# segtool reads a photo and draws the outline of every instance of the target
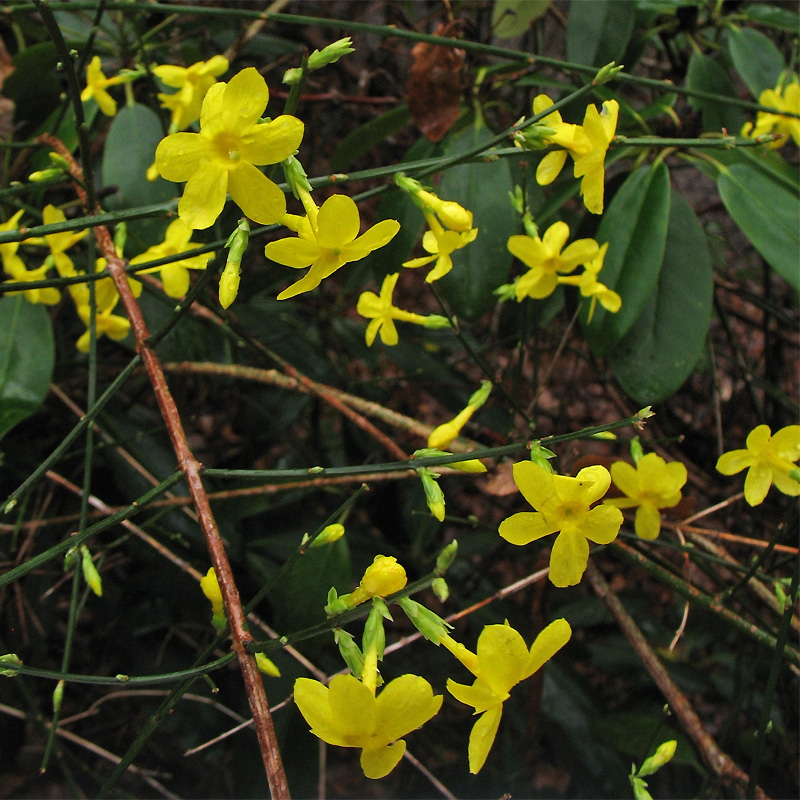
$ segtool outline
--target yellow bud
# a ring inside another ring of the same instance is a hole
[[[264,674],[273,677],[280,677],[280,672],[273,662],[261,652],[256,652],[255,657],[258,669]]]
[[[450,421],[439,426],[432,431],[428,439],[428,447],[442,450],[447,449],[450,445],[458,436],[462,428],[471,417],[476,407],[469,405]]]
[[[93,562],[91,554],[87,547],[84,545],[81,546],[82,564],[82,571],[87,584],[96,596],[102,597],[102,583],[100,575]]]
[[[219,300],[222,307],[227,309],[233,303],[237,296],[240,280],[240,265],[228,262],[220,278],[219,295]]]
[[[221,614],[224,608],[222,595],[216,575],[213,567],[211,567],[206,574],[200,581],[200,587],[203,593],[212,604],[212,611],[215,616]]]
[[[402,589],[407,584],[407,577],[404,568],[397,562],[396,558],[378,555],[365,572],[359,587],[370,596],[377,596],[384,597]]]
[[[312,549],[330,544],[341,538],[345,532],[344,526],[338,523],[333,523],[335,524],[328,525],[313,542],[311,546]]]
[[[443,200],[433,193],[420,189],[416,197],[438,216],[441,223],[453,231],[464,232],[472,229],[473,214],[456,202]]]
[[[448,465],[450,468],[469,473],[483,473],[487,472],[486,466],[478,459],[471,459],[469,460],[454,462]]]

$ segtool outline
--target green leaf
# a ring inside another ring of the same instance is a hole
[[[358,127],[344,137],[337,146],[331,159],[330,169],[334,172],[341,172],[349,169],[351,165],[378,144],[407,125],[410,118],[408,106],[404,104],[381,115]]]
[[[473,212],[473,224],[478,230],[477,239],[453,254],[453,270],[439,281],[456,315],[473,321],[494,306],[496,300],[491,292],[507,280],[513,258],[507,248],[507,240],[515,231],[515,217],[508,198],[512,188],[509,166],[505,158],[483,163],[464,164],[448,169],[436,193],[444,199],[456,201]],[[490,131],[480,123],[471,126],[456,136],[447,140],[446,153],[451,156],[465,152],[493,138]]]
[[[591,323],[587,323],[588,303],[582,317],[585,334],[595,355],[607,355],[629,330],[641,314],[656,285],[664,254],[670,201],[669,171],[662,162],[650,167],[642,167],[627,178],[614,197],[603,217],[596,236],[599,243],[609,243],[599,280],[622,297],[622,305],[618,313],[612,314],[597,305]]]
[[[44,306],[29,303],[22,294],[0,298],[0,438],[21,421],[35,412],[42,404],[48,392],[54,366],[55,348],[50,318]]]
[[[155,150],[164,135],[158,115],[148,107],[138,103],[131,106],[122,107],[112,121],[107,138],[102,161],[102,177],[105,185],[117,187],[117,192],[109,196],[106,202],[110,210],[125,209],[143,205],[156,204],[175,197],[178,193],[177,185],[160,178],[153,182],[147,181],[146,172],[155,161]],[[131,222],[127,224],[132,234],[140,236],[144,241],[160,241],[165,225],[163,220],[151,219]]]
[[[795,6],[788,10],[784,7],[779,7],[772,5],[755,3],[747,6],[745,12],[749,20],[762,25],[789,32],[795,35],[800,34],[800,24]]]
[[[569,61],[601,67],[612,61],[619,62],[626,49],[633,30],[636,10],[636,3],[611,0],[592,0],[592,2],[570,2],[567,25],[567,60]]]
[[[611,366],[617,379],[627,394],[643,405],[658,403],[673,394],[686,380],[696,364],[705,343],[711,316],[713,293],[712,261],[706,235],[693,210],[680,194],[674,193],[671,199],[666,244],[656,290],[651,296],[642,314],[610,354]]]
[[[50,42],[44,42],[24,48],[13,57],[14,70],[3,82],[3,95],[14,102],[14,123],[27,123],[14,135],[24,138],[31,130],[44,122],[52,110],[59,105],[59,98],[61,87],[56,71],[58,58],[54,44]]]
[[[728,49],[734,66],[755,98],[759,98],[760,94],[766,89],[773,89],[777,84],[781,72],[785,67],[784,58],[767,36],[752,28],[743,29],[730,29],[728,36]]]
[[[495,0],[492,13],[492,30],[495,37],[500,38],[510,38],[523,35],[529,28],[534,21],[544,15],[551,5],[551,0]]]
[[[687,87],[693,90],[707,92],[738,99],[735,87],[727,73],[715,59],[695,52],[690,59],[686,80]],[[695,97],[689,97],[690,103],[693,108],[702,112],[704,130],[708,132],[720,132],[723,128],[733,133],[738,133],[746,120],[744,113],[740,108],[721,101]]]
[[[797,226],[800,215],[800,201],[797,196],[763,172],[747,164],[738,164],[730,167],[729,171],[720,173],[718,180],[718,189],[726,209],[765,260],[796,290],[800,290],[800,267],[797,262],[800,249],[800,234]]]

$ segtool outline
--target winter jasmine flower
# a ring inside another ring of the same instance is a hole
[[[570,273],[581,263],[591,262],[599,253],[599,246],[594,239],[581,239],[572,243],[561,252],[569,236],[569,228],[566,223],[559,221],[549,227],[543,237],[522,235],[515,235],[510,237],[507,244],[508,250],[529,268],[528,272],[521,276],[515,284],[515,291],[518,302],[527,296],[537,299],[545,298],[553,292],[559,281],[559,273]]]
[[[597,301],[610,313],[616,313],[621,308],[621,298],[617,293],[598,281],[597,276],[602,268],[603,262],[608,246],[607,241],[600,248],[596,256],[589,262],[584,264],[584,271],[578,276],[558,277],[558,283],[574,285],[578,287],[582,296],[592,298],[587,321],[591,321]]]
[[[487,625],[479,637],[475,654],[446,634],[439,641],[477,678],[471,686],[457,683],[450,678],[447,682],[448,691],[459,701],[474,708],[476,713],[481,715],[471,730],[468,752],[470,772],[476,775],[483,766],[494,741],[502,715],[503,703],[509,698],[511,689],[534,673],[570,640],[571,628],[566,619],[558,619],[542,630],[528,650],[522,636],[507,623],[503,625]]]
[[[143,270],[148,273],[159,271],[165,292],[169,297],[180,298],[186,294],[189,288],[189,269],[204,270],[209,260],[213,257],[213,252],[176,260],[168,264]],[[191,241],[192,231],[181,218],[172,221],[166,231],[164,241],[130,260],[132,265],[179,255],[183,253],[202,246],[202,243]]]
[[[660,533],[661,519],[659,509],[675,507],[681,499],[681,489],[687,481],[687,469],[681,462],[666,463],[664,459],[654,453],[648,453],[641,458],[635,468],[622,460],[611,465],[611,476],[614,483],[627,497],[606,499],[604,503],[620,508],[638,507],[635,519],[635,532],[641,539],[656,539]]]
[[[576,178],[582,178],[580,190],[585,206],[590,213],[599,214],[603,213],[604,191],[604,162],[608,147],[614,137],[617,124],[619,105],[614,99],[603,103],[602,112],[598,112],[594,105],[589,105],[586,111],[582,129],[591,147],[590,151],[574,155],[574,174]]]
[[[100,57],[96,55],[92,59],[87,68],[87,85],[81,94],[81,101],[85,102],[94,97],[101,111],[107,116],[115,116],[117,103],[107,91],[108,87],[127,82],[128,78],[121,76],[106,78],[101,67]]]
[[[236,75],[227,83],[215,83],[208,91],[202,103],[199,133],[183,132],[173,134],[160,141],[156,151],[156,166],[162,177],[175,182],[187,182],[178,207],[179,215],[191,229],[205,229],[213,224],[223,209],[227,193],[248,217],[263,225],[279,221],[286,211],[285,198],[282,191],[256,167],[278,163],[296,151],[303,136],[303,123],[291,115],[282,115],[269,122],[258,124],[270,96],[265,81],[254,68],[247,68]]]
[[[552,547],[549,576],[554,586],[565,587],[579,583],[588,563],[589,549],[588,541],[600,544],[608,544],[616,538],[623,520],[620,510],[605,504],[591,508],[608,490],[612,479],[607,469],[598,465],[582,469],[575,478],[553,474],[543,467],[529,461],[513,464],[514,480],[523,495],[536,511],[517,513],[502,521],[499,527],[500,536],[513,544],[523,545],[560,531]]]
[[[216,55],[207,61],[200,61],[187,68],[173,65],[161,65],[153,67],[153,73],[167,86],[178,89],[176,93],[168,94],[161,93],[157,95],[163,106],[172,112],[171,128],[173,132],[185,130],[195,121],[200,118],[202,102],[209,89],[217,82],[216,78],[228,70],[229,62],[224,56]]]
[[[433,214],[428,211],[423,211],[430,229],[423,235],[422,246],[431,255],[412,259],[403,263],[403,267],[410,268],[415,268],[423,266],[435,261],[434,269],[426,276],[426,282],[430,283],[442,277],[452,269],[453,264],[451,256],[453,252],[464,247],[476,238],[479,229],[474,228],[461,232],[445,230]]]
[[[782,147],[790,137],[800,146],[800,120],[796,117],[787,117],[777,113],[760,111],[757,115],[755,127],[751,122],[746,123],[742,130],[742,135],[752,138],[772,133],[777,134],[778,138],[769,144],[774,149]],[[769,106],[789,113],[800,114],[800,84],[796,79],[786,85],[778,84],[777,88],[764,90],[758,99],[761,105]]]
[[[761,424],[751,431],[746,440],[746,448],[726,452],[718,459],[716,469],[724,475],[732,475],[748,468],[744,486],[744,496],[749,506],[761,505],[773,483],[780,492],[790,496],[800,496],[800,482],[797,478],[797,462],[800,457],[800,425],[792,425],[784,427],[772,435],[769,425]]]
[[[267,258],[277,263],[297,269],[310,268],[307,274],[278,295],[279,300],[290,298],[313,289],[346,263],[360,260],[373,251],[387,244],[399,231],[400,225],[396,220],[382,220],[359,236],[360,218],[357,206],[351,198],[345,195],[333,195],[324,202],[315,217],[315,207],[309,196],[306,200],[306,209],[311,212],[309,216],[303,217],[287,214],[282,218],[283,223],[298,233],[297,238],[287,238],[268,243],[265,248]]]

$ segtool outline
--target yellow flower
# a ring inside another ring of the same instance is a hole
[[[294,698],[298,708],[316,736],[331,745],[361,748],[361,765],[366,777],[376,779],[384,777],[397,765],[406,749],[406,743],[401,737],[420,727],[439,711],[444,697],[434,695],[430,684],[423,678],[409,674],[398,677],[385,686],[378,697],[354,675],[336,675],[328,687],[317,681],[305,678],[297,679],[294,686]]]
[[[85,102],[94,97],[101,111],[108,116],[112,116],[116,113],[117,103],[106,90],[108,87],[125,82],[126,78],[119,76],[107,79],[102,71],[100,57],[95,55],[87,67],[87,85],[81,94],[81,101]]]
[[[66,251],[89,234],[88,230],[81,231],[69,231],[58,233],[48,234],[44,237],[49,247],[57,270],[62,277],[70,277],[77,274],[71,259],[66,255]],[[43,208],[43,222],[47,225],[61,223],[67,221],[64,212],[50,204]]]
[[[165,265],[142,270],[147,273],[160,271],[165,293],[174,298],[182,298],[189,289],[189,269],[205,270],[208,261],[214,254],[208,253],[177,260]],[[146,251],[130,261],[132,265],[179,255],[192,249],[201,247],[202,243],[190,241],[192,230],[179,218],[168,225],[163,243],[151,247]]]
[[[153,67],[153,73],[166,85],[179,90],[172,94],[159,93],[158,98],[164,107],[172,111],[171,126],[176,131],[184,130],[200,117],[202,102],[207,92],[216,82],[217,77],[227,71],[229,63],[225,57],[217,55],[206,61],[196,63],[187,68],[170,65],[161,65]]]
[[[203,593],[212,605],[212,623],[216,629],[220,630],[225,627],[226,621],[224,610],[224,604],[221,592],[214,568],[212,566],[200,581],[200,587]]]
[[[56,287],[46,287],[42,288],[20,289],[28,301],[33,304],[55,305],[59,302],[61,295],[59,291]],[[30,270],[28,270],[23,267],[22,271],[16,272],[13,276],[13,281],[6,281],[6,283],[19,282],[29,282],[38,281],[46,279],[46,273],[50,270],[50,265],[46,264],[38,268]],[[7,292],[8,296],[19,293],[18,291],[11,291]]]
[[[25,265],[21,258],[17,252],[21,242],[8,242],[0,244],[0,256],[5,272],[14,277],[19,274],[23,274],[26,269]],[[0,232],[8,232],[18,230],[19,226],[19,221],[25,210],[21,209],[4,223],[0,224]]]
[[[779,138],[769,144],[770,148],[776,149],[782,147],[790,137],[794,140],[796,144],[800,145],[800,120],[796,117],[786,117],[776,113],[759,111],[757,116],[755,128],[751,122],[746,123],[742,130],[742,135],[753,138],[772,133],[777,133]],[[763,91],[759,99],[759,104],[776,108],[789,113],[800,114],[800,84],[795,80],[784,86],[778,85],[774,90],[770,89]]]
[[[561,171],[569,153],[575,156],[587,153],[591,150],[591,144],[582,130],[581,126],[563,122],[559,112],[555,111],[542,119],[538,124],[554,130],[554,134],[542,136],[544,142],[557,145],[565,149],[556,150],[544,156],[537,167],[536,176],[537,183],[541,185],[548,185],[553,182]],[[540,113],[553,105],[553,101],[546,95],[540,94],[534,99],[533,108],[534,115]]]
[[[553,474],[539,465],[529,461],[514,464],[513,472],[515,483],[536,512],[520,512],[504,520],[499,527],[500,536],[515,545],[524,545],[560,530],[551,551],[549,578],[555,586],[564,587],[579,583],[588,562],[589,550],[588,541],[600,544],[608,544],[616,538],[623,520],[620,510],[607,505],[589,507],[604,495],[610,486],[611,476],[604,467],[597,465],[582,469],[575,478]]]
[[[572,629],[564,618],[553,622],[540,632],[529,650],[520,634],[507,624],[485,626],[479,638],[475,655],[449,636],[442,637],[441,642],[477,679],[471,686],[457,683],[449,678],[447,682],[448,691],[459,701],[475,708],[475,714],[481,714],[471,732],[468,751],[470,772],[476,774],[482,767],[492,746],[501,719],[503,704],[508,698],[513,687],[533,674],[569,641]]]
[[[370,347],[379,331],[381,340],[384,344],[392,346],[398,344],[398,334],[394,323],[395,319],[425,326],[430,321],[428,317],[394,307],[392,303],[392,295],[400,273],[385,276],[379,296],[370,291],[364,292],[360,295],[357,305],[357,310],[360,315],[371,320],[366,329],[366,344]]]
[[[216,83],[208,91],[202,104],[200,133],[180,132],[168,136],[159,143],[156,152],[156,165],[161,176],[170,181],[187,183],[178,206],[179,215],[191,229],[205,229],[213,224],[223,209],[227,192],[248,217],[263,225],[280,221],[286,210],[285,196],[275,183],[258,170],[257,166],[278,163],[296,151],[303,136],[303,123],[291,115],[282,115],[269,122],[257,124],[269,100],[267,84],[254,68],[247,68],[233,77],[229,83]]]
[[[453,265],[451,256],[454,251],[464,247],[476,238],[479,229],[473,228],[462,232],[446,231],[432,213],[424,212],[430,230],[426,231],[423,237],[422,247],[432,255],[409,260],[403,263],[403,267],[410,268],[415,268],[423,266],[435,261],[434,269],[426,276],[426,282],[430,283],[440,278],[449,272]]]
[[[763,502],[772,484],[781,492],[790,496],[800,495],[800,481],[789,473],[798,469],[796,463],[800,457],[800,425],[788,425],[772,435],[769,426],[762,424],[751,431],[746,440],[746,448],[727,452],[719,458],[716,467],[718,471],[725,475],[732,475],[748,468],[744,486],[744,495],[748,505],[755,506]]]
[[[602,112],[598,112],[594,105],[589,105],[586,111],[582,129],[591,147],[590,151],[574,156],[574,177],[582,178],[580,190],[585,206],[590,213],[599,214],[603,213],[604,189],[604,162],[608,146],[614,137],[617,124],[619,105],[614,99],[603,103]]]
[[[529,267],[528,272],[519,278],[516,284],[516,295],[518,302],[527,296],[537,299],[545,298],[553,292],[558,283],[558,273],[570,273],[580,264],[590,262],[598,255],[599,247],[594,239],[579,239],[562,250],[569,236],[569,226],[560,220],[549,227],[543,237],[532,237],[525,235],[515,235],[510,237],[507,244],[508,250],[516,257]]]
[[[656,539],[660,533],[661,519],[659,509],[675,507],[681,500],[681,489],[687,481],[687,469],[681,462],[666,463],[663,458],[654,453],[648,453],[641,458],[635,468],[626,462],[618,461],[611,465],[611,476],[614,483],[627,497],[606,499],[604,503],[620,508],[629,508],[638,506],[635,519],[635,532],[641,539]]]
[[[298,232],[298,237],[287,238],[268,243],[265,248],[265,256],[276,263],[297,269],[310,268],[307,274],[279,294],[277,300],[290,298],[313,289],[346,263],[360,260],[373,251],[387,244],[401,228],[396,220],[382,220],[359,236],[360,218],[357,206],[351,198],[345,195],[333,195],[326,200],[318,212],[316,221],[287,214],[283,221]]]
[[[112,340],[119,341],[127,337],[130,327],[129,319],[112,314],[113,306],[101,309],[99,305],[95,317],[96,335],[98,339],[103,335],[107,335]],[[88,352],[90,345],[90,333],[89,329],[91,317],[90,308],[88,304],[79,303],[77,307],[77,312],[87,329],[78,340],[76,344],[78,350],[82,352]]]
[[[611,313],[616,313],[621,308],[621,298],[617,293],[598,281],[597,276],[602,268],[604,259],[608,246],[607,241],[601,247],[593,260],[584,264],[584,271],[578,276],[558,277],[558,283],[576,285],[584,297],[591,297],[591,303],[588,316],[588,322],[591,322],[596,303],[599,299],[602,306]]]

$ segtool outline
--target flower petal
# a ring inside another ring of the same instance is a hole
[[[479,637],[476,651],[480,666],[480,677],[502,701],[510,690],[514,686],[526,677],[524,670],[528,660],[528,649],[522,636],[513,628],[508,625],[495,624],[485,626]]]
[[[395,324],[391,317],[387,317],[380,329],[380,336],[383,343],[388,346],[394,346],[398,344],[399,336]]]
[[[245,160],[257,165],[271,164],[278,163],[296,152],[300,145],[304,131],[304,124],[298,119],[290,115],[281,115],[275,119],[265,123],[259,124],[242,137],[240,153]]]
[[[629,498],[635,498],[639,496],[640,491],[638,471],[631,465],[623,461],[617,461],[612,463],[610,473],[615,486]]]
[[[782,457],[790,461],[796,461],[800,456],[800,426],[796,425],[791,425],[783,428],[776,432],[771,441],[771,449]]]
[[[716,469],[721,473],[729,476],[737,473],[751,466],[754,462],[753,454],[748,449],[738,449],[721,454],[717,462]]]
[[[380,779],[390,773],[399,762],[407,748],[404,740],[400,740],[392,744],[377,749],[363,750],[361,756],[360,763],[365,776],[371,779]]]
[[[615,507],[603,504],[591,509],[586,516],[580,527],[580,533],[592,542],[599,544],[607,544],[614,540],[619,532],[623,519],[621,511]]]
[[[167,180],[175,182],[187,181],[201,166],[212,158],[211,144],[207,138],[195,133],[181,132],[166,137],[157,145],[155,161],[159,174]]]
[[[265,81],[255,68],[249,67],[235,74],[228,83],[222,97],[222,124],[227,131],[240,135],[247,132],[254,126],[265,110],[269,97],[269,92]]]
[[[187,182],[178,207],[179,216],[190,227],[194,229],[204,229],[212,226],[225,206],[228,175],[227,171],[212,161],[208,161],[200,166]]]
[[[355,239],[346,249],[348,256],[348,261],[354,261],[364,257],[373,251],[382,247],[392,240],[400,229],[400,224],[395,220],[383,220],[374,225],[363,234]]]
[[[281,265],[296,268],[305,268],[311,265],[313,261],[321,256],[322,252],[320,247],[315,243],[299,238],[290,237],[268,243],[265,247],[265,254],[267,258]]]
[[[528,677],[534,673],[569,641],[573,630],[565,619],[561,618],[554,621],[544,628],[538,635],[531,646],[524,672],[524,677]]]
[[[761,463],[755,463],[749,470],[745,479],[744,490],[745,501],[751,506],[755,506],[761,504],[767,495],[773,479],[773,472],[771,468]]]
[[[557,221],[548,228],[542,238],[542,241],[549,254],[559,254],[569,238],[569,227],[564,221]]]
[[[286,200],[284,194],[273,181],[269,179],[248,161],[242,160],[230,171],[228,179],[228,190],[232,198],[246,216],[260,224],[271,224],[279,221],[286,211]]]
[[[504,520],[500,523],[498,531],[501,537],[512,544],[523,546],[550,534],[558,530],[557,526],[548,522],[543,514],[536,512],[519,512]]]
[[[484,764],[494,742],[502,714],[502,703],[486,711],[477,721],[473,727],[470,736],[468,749],[469,765],[471,774],[477,774]]]
[[[648,540],[653,540],[657,538],[660,532],[661,522],[661,517],[658,509],[653,503],[645,503],[639,507],[636,513],[635,522],[635,532],[640,538]]]
[[[588,562],[589,548],[586,537],[574,530],[563,530],[556,539],[551,552],[549,578],[556,587],[562,588],[580,583]]]
[[[352,242],[359,233],[360,223],[360,217],[356,203],[347,195],[333,195],[324,202],[319,210],[317,240],[322,248],[336,248]]]
[[[375,732],[379,740],[391,742],[420,727],[439,712],[443,699],[442,695],[434,696],[432,688],[428,681],[417,675],[406,674],[395,679],[382,689],[376,700]]]
[[[541,510],[553,497],[555,493],[553,474],[548,470],[530,461],[516,462],[512,467],[514,480],[525,500],[536,510]]]
[[[784,494],[791,496],[796,496],[800,495],[800,482],[780,470],[775,470],[773,474],[773,481],[777,489]]]
[[[548,185],[556,179],[562,170],[568,154],[567,150],[558,149],[545,155],[540,162],[536,171],[536,180],[539,185],[544,186]]]

